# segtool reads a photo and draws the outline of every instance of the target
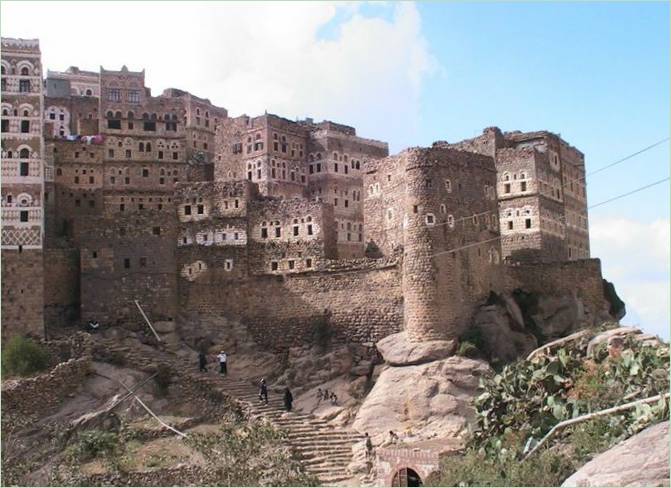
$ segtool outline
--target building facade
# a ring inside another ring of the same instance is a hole
[[[137,299],[152,319],[172,320],[182,312],[230,316],[246,323],[258,342],[274,349],[305,343],[315,323],[328,322],[342,340],[370,342],[406,329],[410,341],[458,338],[469,325],[475,311],[491,295],[519,288],[536,292],[540,281],[554,290],[580,295],[595,321],[604,302],[599,262],[589,260],[583,155],[556,135],[546,132],[523,133],[486,129],[481,137],[455,144],[441,142],[389,156],[387,143],[357,136],[355,128],[330,121],[290,120],[274,115],[229,117],[226,109],[175,87],[153,97],[143,71],[115,70],[48,72],[44,97],[38,41],[3,39],[2,73],[3,229],[3,335],[40,332],[45,318],[51,327],[95,319],[107,325],[138,323]]]
[[[45,173],[43,159],[43,93],[41,55],[38,40],[2,38],[1,76],[2,84],[2,248],[2,331],[4,337],[19,331],[39,336],[43,335],[43,282],[44,186]]]
[[[505,258],[515,261],[557,261],[590,258],[584,155],[557,135],[546,131],[530,132],[502,132],[495,127],[485,129],[480,137],[450,145],[456,148],[488,155],[495,159],[498,175],[497,190],[502,239],[502,249]]]

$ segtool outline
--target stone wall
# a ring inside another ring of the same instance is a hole
[[[43,312],[44,284],[43,253],[42,249],[16,250],[2,249],[2,299],[1,303],[2,313],[2,341],[4,342],[14,335],[31,335],[37,337],[44,337],[44,316]]]
[[[50,328],[68,325],[79,318],[80,294],[80,260],[79,249],[73,248],[52,249],[48,248],[44,250],[44,318],[48,334]]]
[[[361,260],[349,266],[339,263],[330,270],[325,263],[322,270],[318,271],[279,275],[258,275],[248,280],[225,283],[218,280],[198,280],[191,282],[180,278],[180,306],[189,311],[227,316],[243,320],[248,326],[255,339],[261,344],[275,350],[301,344],[311,339],[311,332],[316,320],[320,319],[326,315],[337,336],[356,342],[376,341],[385,336],[401,330],[403,297],[401,291],[401,279],[399,267],[394,261],[380,261]]]
[[[77,359],[72,359],[58,365],[50,372],[35,377],[16,380],[9,380],[2,383],[2,397],[3,415],[41,416],[59,406],[69,395],[80,387],[91,368],[91,360],[89,356]]]
[[[525,264],[510,265],[505,268],[506,287],[509,292],[519,288],[527,292],[550,296],[571,295],[575,293],[593,312],[608,311],[608,303],[605,297],[601,269],[600,259],[586,259],[564,262]]]
[[[131,215],[120,215],[114,218],[84,220],[77,236],[81,244],[81,320],[97,319],[102,325],[111,325],[115,323],[139,323],[143,320],[133,301],[138,300],[148,315],[154,320],[173,319],[176,315],[176,264],[175,255],[177,230],[176,219],[171,215],[156,211],[147,211]]]

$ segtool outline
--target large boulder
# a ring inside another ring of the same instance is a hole
[[[669,422],[665,421],[650,427],[596,457],[563,482],[562,487],[606,487],[613,486],[622,487],[633,486],[637,487],[658,486],[669,486],[670,481],[669,472]]]
[[[478,332],[482,345],[483,351],[492,362],[510,362],[529,353],[537,347],[537,341],[534,335],[525,329],[518,307],[509,307],[497,304],[481,306],[473,318],[473,326]]]
[[[373,436],[379,437],[384,435],[390,430],[403,434],[406,440],[420,440],[433,438],[456,437],[464,433],[475,414],[471,401],[478,393],[479,378],[491,371],[486,362],[454,356],[449,358],[424,364],[398,367],[388,367],[382,371],[373,388],[364,401],[356,416],[353,427],[360,432],[368,432]]]
[[[377,342],[376,347],[387,363],[393,366],[416,365],[447,358],[455,353],[457,342],[453,340],[438,340],[418,342],[411,342],[408,337],[406,332],[404,331],[386,337]]]

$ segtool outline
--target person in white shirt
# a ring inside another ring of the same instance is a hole
[[[227,356],[225,352],[221,351],[218,356],[218,358],[220,366],[220,374],[227,375]]]

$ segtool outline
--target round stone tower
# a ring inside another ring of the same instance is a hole
[[[449,339],[442,325],[443,313],[441,302],[446,299],[439,291],[439,271],[433,256],[435,251],[432,232],[435,216],[431,214],[434,186],[435,182],[431,179],[431,164],[424,159],[422,150],[411,151],[408,157],[405,176],[406,180],[406,189],[404,207],[406,217],[404,223],[404,249],[402,285],[404,298],[404,315],[405,329],[409,339],[414,342]]]

